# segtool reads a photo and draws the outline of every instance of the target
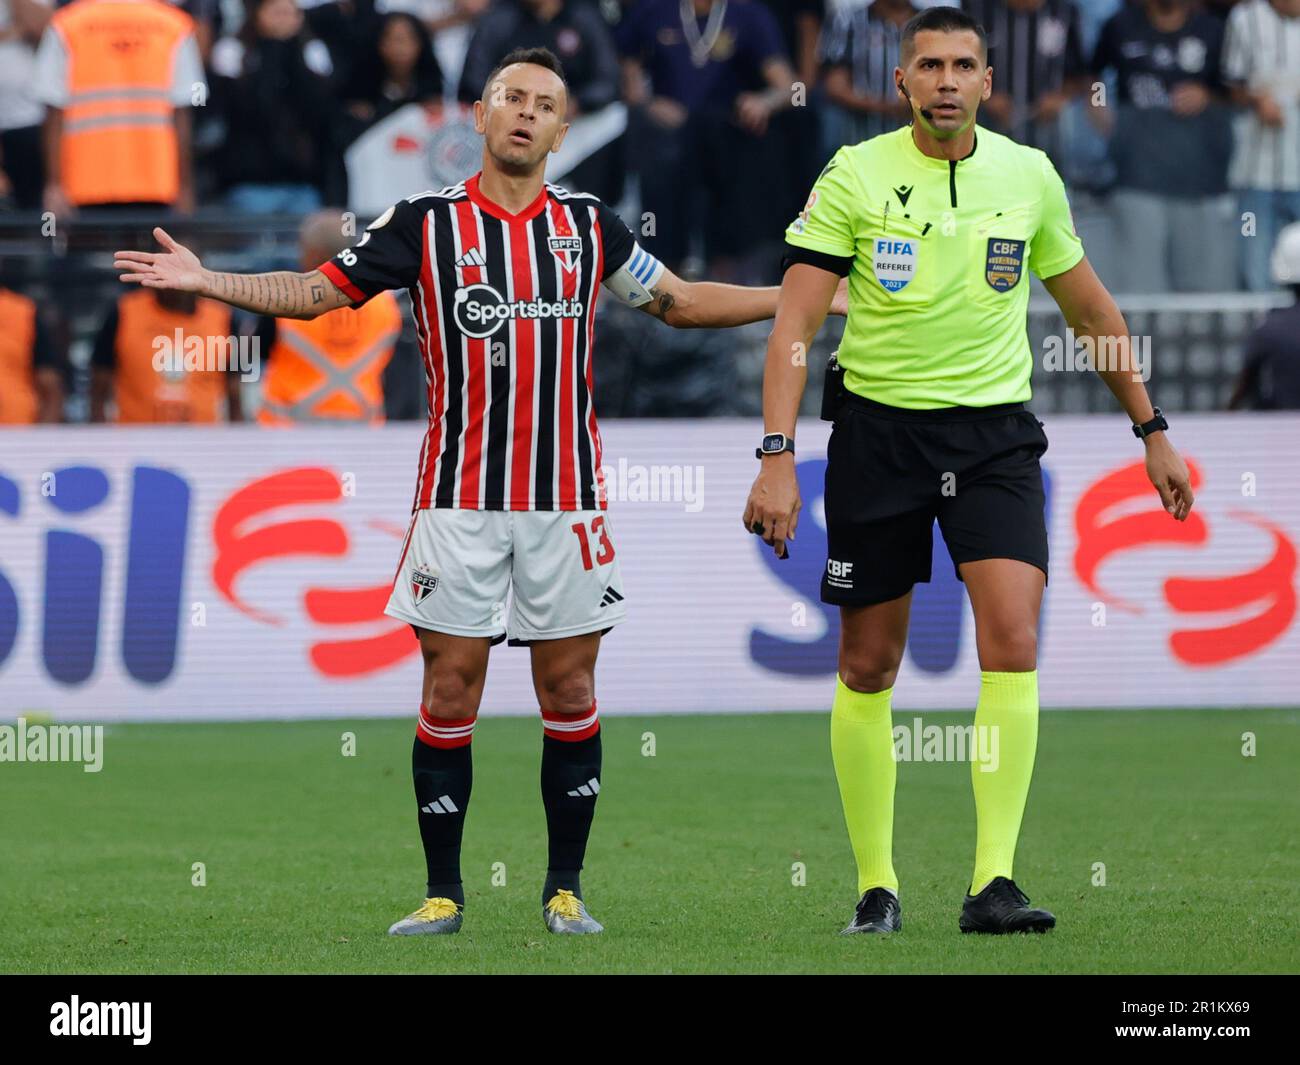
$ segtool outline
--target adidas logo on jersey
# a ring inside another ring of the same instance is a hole
[[[459,810],[449,795],[443,795],[443,796],[420,808],[421,812],[435,814],[457,813]]]
[[[600,789],[599,781],[593,777],[585,784],[581,785],[576,789],[568,791],[567,795],[571,797],[591,797],[596,795]]]
[[[624,597],[616,590],[611,587],[606,589],[602,597],[600,605],[602,607],[610,606],[622,601]]]
[[[486,267],[486,261],[479,249],[476,247],[470,249],[455,261],[455,267]]]

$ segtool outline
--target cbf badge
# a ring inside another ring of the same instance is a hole
[[[879,282],[888,292],[897,292],[907,285],[914,276],[917,257],[917,243],[913,240],[882,238],[876,238],[873,243],[873,268]]]
[[[418,607],[438,587],[439,577],[431,572],[427,565],[419,565],[411,572],[411,586],[414,602]]]
[[[986,271],[986,281],[996,291],[1007,291],[1015,287],[1019,280],[1022,272],[1025,244],[1024,240],[1009,240],[997,238],[989,238],[987,244]]]

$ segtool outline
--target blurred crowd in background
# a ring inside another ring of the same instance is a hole
[[[0,392],[0,422],[43,420],[210,421],[288,411],[299,420],[423,417],[422,373],[397,313],[323,325],[309,335],[283,323],[244,320],[204,300],[106,289],[112,274],[88,253],[78,274],[36,269],[32,240],[50,220],[144,243],[152,223],[211,242],[213,231],[245,236],[219,242],[236,269],[315,265],[356,237],[339,218],[371,219],[396,198],[458,182],[481,165],[470,109],[496,61],[512,47],[546,45],[560,57],[569,80],[571,131],[547,178],[598,195],[622,213],[644,245],[681,275],[752,284],[778,282],[782,233],[835,149],[906,124],[911,114],[893,87],[902,27],[926,0],[214,0],[0,0]],[[1300,175],[1300,0],[966,0],[988,33],[995,94],[981,109],[981,124],[1048,151],[1070,187],[1077,228],[1102,279],[1118,294],[1278,292],[1300,285],[1300,227]],[[718,399],[738,372],[725,340],[646,335],[646,325],[611,312],[602,372],[613,348],[641,354],[645,366],[616,368],[605,414],[735,413]],[[264,365],[259,382],[158,373],[142,343],[174,331],[256,336]],[[1258,315],[1235,335],[1236,354],[1210,405],[1300,406],[1258,347]],[[96,65],[107,33],[132,55],[129,78]],[[1264,325],[1276,335],[1300,335],[1294,312],[1279,309]],[[324,385],[365,353],[345,392]],[[652,402],[637,401],[648,381],[669,382]]]

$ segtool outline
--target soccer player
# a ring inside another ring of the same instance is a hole
[[[1188,473],[1131,363],[1125,320],[1087,261],[1073,227],[1062,182],[1045,155],[976,125],[977,109],[993,89],[983,29],[961,10],[938,6],[915,15],[904,29],[895,83],[913,110],[912,125],[836,151],[789,229],[780,303],[767,351],[761,464],[742,521],[782,555],[795,533],[800,507],[792,441],[807,368],[790,352],[807,348],[823,322],[840,276],[850,276],[849,317],[837,359],[843,375],[828,453],[824,497],[829,556],[821,587],[822,600],[841,607],[838,677],[831,713],[832,755],[858,871],[860,900],[846,932],[889,933],[902,927],[892,844],[895,771],[890,701],[906,638],[912,585],[930,578],[933,523],[936,519],[973,608],[981,676],[975,728],[998,730],[1001,760],[993,773],[972,762],[977,834],[974,871],[958,922],[962,932],[1046,931],[1056,924],[1052,913],[1034,907],[1012,878],[1012,864],[1035,757],[1038,723],[1036,630],[1049,559],[1039,459],[1048,445],[1040,423],[1023,405],[1030,396],[1031,353],[1026,335],[1027,267],[1041,278],[1081,343],[1111,342],[1121,368],[1097,370],[1131,419],[1146,448],[1146,470],[1172,520],[1186,520],[1193,502]]]
[[[461,929],[464,903],[459,851],[471,789],[471,745],[491,646],[505,639],[530,647],[532,672],[543,723],[541,786],[549,837],[548,870],[542,892],[544,922],[551,932],[584,934],[603,931],[586,910],[579,878],[601,781],[601,742],[593,674],[601,636],[625,618],[625,598],[601,480],[602,446],[592,404],[594,315],[598,287],[674,327],[726,327],[773,317],[780,289],[683,282],[639,246],[631,231],[599,199],[544,182],[546,159],[564,140],[567,91],[559,61],[545,48],[513,50],[491,74],[474,108],[476,129],[484,138],[482,170],[460,184],[400,201],[372,223],[361,240],[312,272],[247,275],[211,272],[161,230],[155,231],[164,253],[118,252],[116,264],[126,281],[196,291],[263,314],[305,318],[364,302],[387,288],[409,290],[425,364],[430,420],[420,457],[413,512],[386,613],[413,625],[424,659],[423,690],[412,760],[418,820],[428,870],[425,903],[389,929],[390,934],[447,934]],[[502,617],[508,589],[514,596],[508,621]]]

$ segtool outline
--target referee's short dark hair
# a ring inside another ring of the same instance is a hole
[[[560,60],[550,49],[543,47],[515,48],[503,57],[492,70],[486,80],[483,89],[484,94],[505,67],[519,63],[526,63],[541,66],[556,74],[567,89],[567,82]]]
[[[900,64],[906,66],[914,55],[916,33],[923,31],[954,32],[971,31],[978,37],[983,58],[987,62],[988,47],[986,33],[982,25],[966,12],[957,7],[939,6],[921,10],[906,23],[903,29],[900,42]]]

